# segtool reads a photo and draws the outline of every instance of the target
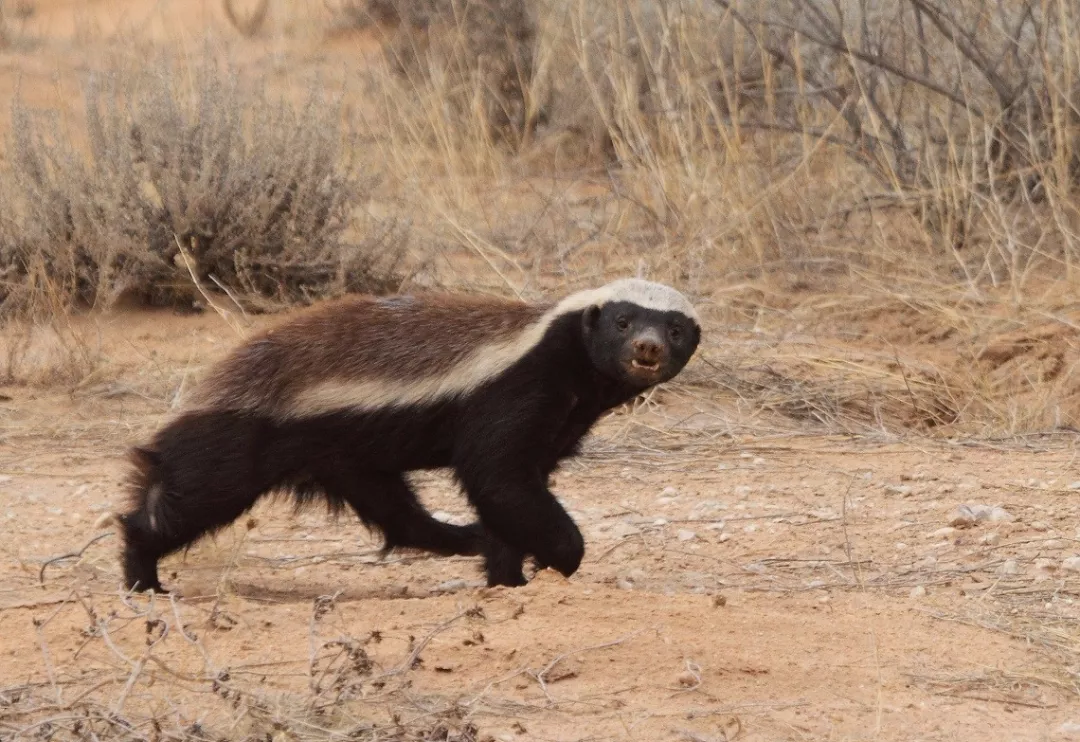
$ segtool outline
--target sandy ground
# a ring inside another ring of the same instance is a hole
[[[833,436],[743,434],[736,412],[719,407],[689,415],[677,388],[637,411],[622,410],[599,426],[584,458],[557,475],[556,490],[588,536],[588,553],[581,571],[568,581],[547,571],[517,590],[482,588],[479,561],[399,553],[379,561],[378,546],[357,523],[266,502],[235,528],[164,563],[163,579],[182,595],[174,601],[121,598],[114,531],[101,517],[122,503],[123,449],[144,439],[168,417],[168,393],[235,342],[235,334],[214,314],[183,317],[160,311],[93,320],[105,383],[86,382],[72,391],[21,386],[0,389],[0,515],[5,535],[0,551],[0,734],[40,732],[33,724],[94,703],[138,724],[227,735],[286,728],[288,739],[396,720],[423,739],[742,739],[1063,740],[1080,718],[1077,690],[1080,572],[1065,568],[1080,551],[1075,449],[1071,438],[1000,446]],[[448,518],[469,518],[469,509],[445,477],[417,478],[428,505]],[[1001,506],[1009,519],[952,529],[951,514],[962,503]]]
[[[1080,738],[1080,479],[1074,434],[979,442],[811,434],[797,425],[772,426],[755,412],[675,386],[636,410],[621,410],[597,428],[584,457],[558,474],[555,489],[584,530],[589,547],[583,568],[568,581],[546,572],[516,591],[482,588],[479,561],[396,553],[383,560],[360,524],[265,503],[234,529],[166,561],[162,577],[181,597],[151,600],[120,595],[116,533],[105,515],[123,504],[124,453],[167,420],[174,394],[237,339],[218,316],[114,312],[21,346],[19,363],[32,383],[0,390],[0,739],[200,739],[649,740],[1050,740]],[[24,20],[7,17],[17,43],[0,52],[0,97],[21,87],[35,105],[76,94],[71,81],[108,50],[137,57],[148,46],[213,27],[228,35],[219,3],[40,1]],[[314,37],[323,3],[274,3],[267,38],[250,42],[252,65],[283,51],[340,74],[373,44],[355,39]],[[949,334],[882,315],[848,344],[871,353],[927,359]],[[468,508],[446,477],[417,478],[429,506],[451,518],[469,518]],[[962,504],[1001,507],[1003,519],[953,529],[952,514]],[[761,347],[732,336],[712,357],[760,354]],[[1067,338],[1053,363],[1071,367],[1075,344]],[[143,45],[119,45],[130,33]]]

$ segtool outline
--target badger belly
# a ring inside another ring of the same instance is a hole
[[[454,405],[445,403],[375,411],[344,410],[303,418],[273,421],[263,457],[271,466],[276,458],[279,463],[303,467],[305,463],[328,457],[346,457],[353,468],[387,472],[399,472],[450,466],[453,447]]]

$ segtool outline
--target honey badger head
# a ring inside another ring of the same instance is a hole
[[[582,314],[582,332],[587,352],[595,368],[602,373],[633,388],[643,389],[672,379],[683,369],[696,350],[701,336],[700,320],[690,302],[679,292],[667,286],[636,279],[627,279],[606,285],[595,302],[586,307]]]

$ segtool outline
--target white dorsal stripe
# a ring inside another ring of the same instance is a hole
[[[281,417],[296,419],[343,410],[368,411],[437,402],[462,397],[506,370],[540,343],[551,324],[560,316],[615,301],[625,301],[658,311],[678,311],[699,323],[698,315],[689,301],[681,293],[667,286],[637,279],[623,279],[595,289],[578,292],[567,297],[514,337],[478,347],[444,373],[417,380],[401,381],[386,378],[328,379],[308,387],[276,410]]]

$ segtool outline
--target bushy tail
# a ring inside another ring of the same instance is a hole
[[[163,591],[158,578],[156,566],[159,537],[156,533],[160,525],[166,522],[162,515],[162,494],[164,490],[160,469],[160,457],[157,451],[148,448],[136,447],[129,452],[128,459],[133,468],[128,478],[129,510],[118,517],[124,541],[123,564],[126,588],[131,589]]]
[[[129,510],[124,520],[141,517],[151,530],[155,530],[162,521],[162,480],[160,469],[161,460],[157,451],[146,447],[134,447],[129,452],[128,459],[133,469],[128,478],[129,502]]]

